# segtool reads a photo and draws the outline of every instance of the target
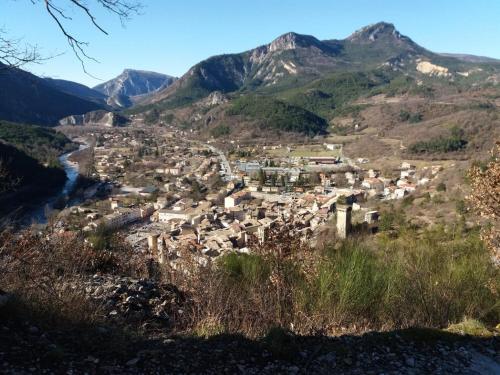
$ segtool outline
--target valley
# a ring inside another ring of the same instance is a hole
[[[333,373],[496,373],[500,367],[499,349],[500,233],[499,211],[500,109],[500,60],[472,55],[432,52],[399,32],[392,23],[380,22],[359,29],[344,39],[325,39],[289,32],[248,51],[211,56],[193,65],[181,77],[137,69],[125,69],[116,77],[92,87],[67,80],[37,76],[19,68],[0,65],[0,319],[6,344],[0,344],[0,372],[22,373],[28,362],[32,372],[119,373]],[[203,367],[214,358],[213,372]]]

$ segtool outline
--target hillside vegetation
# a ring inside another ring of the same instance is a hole
[[[14,147],[0,142],[0,213],[3,215],[12,214],[14,210],[46,196],[53,194],[62,187],[66,179],[66,175],[62,169],[57,167],[45,167],[37,160]]]
[[[276,130],[289,131],[312,135],[325,133],[327,126],[326,120],[307,110],[275,99],[263,96],[244,96],[233,101],[231,108],[227,112],[228,115],[241,115],[255,120],[264,128]]]
[[[308,110],[329,119],[335,116],[335,111],[347,103],[363,95],[368,95],[373,88],[389,83],[389,76],[382,71],[376,72],[360,72],[338,73],[299,88],[292,89],[279,94],[283,99],[294,105]]]
[[[43,163],[47,163],[53,165],[58,165],[57,158],[60,154],[67,152],[76,148],[76,145],[68,139],[65,135],[50,128],[33,125],[15,123],[4,121],[0,121],[0,139],[14,146],[27,154]]]

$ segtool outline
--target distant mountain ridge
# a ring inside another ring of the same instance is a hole
[[[99,91],[92,89],[82,84],[71,81],[59,79],[50,78],[46,77],[45,81],[58,90],[66,93],[72,95],[77,96],[83,99],[95,102],[104,107],[106,107],[107,96]]]
[[[500,59],[490,58],[492,57],[481,56],[466,54],[443,53],[442,53],[440,53],[440,55],[448,57],[452,57],[466,62],[475,63],[500,63]]]
[[[72,81],[37,76],[21,69],[7,67],[0,64],[0,120],[49,126],[56,126],[60,120],[69,116],[78,116],[94,111],[111,111],[129,106],[145,97],[149,94],[166,87],[173,82],[175,78],[164,74],[126,69],[118,78],[98,86],[100,91]]]
[[[99,109],[103,109],[103,105],[93,100],[68,93],[69,91],[67,83],[43,79],[23,70],[14,68],[9,68],[0,65],[0,119],[10,121],[52,126],[57,125],[58,120],[69,115],[76,114],[83,114],[87,112]],[[66,86],[66,88],[61,88],[61,86]]]
[[[121,107],[128,107],[145,96],[168,87],[176,80],[176,78],[165,74],[141,70],[125,69],[120,75],[104,83],[97,85],[92,89],[103,94],[108,98],[106,102],[110,105]]]

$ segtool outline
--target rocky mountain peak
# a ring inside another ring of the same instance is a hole
[[[124,69],[122,73],[113,79],[94,87],[94,89],[108,96],[108,104],[120,107],[126,107],[131,105],[134,101],[134,97],[138,97],[150,94],[169,86],[175,81],[174,77],[160,73],[133,69]]]
[[[395,39],[400,40],[407,37],[402,36],[392,23],[380,22],[375,24],[369,25],[358,30],[348,37],[347,39],[351,41],[373,42],[384,37],[394,38]]]
[[[289,50],[301,47],[305,48],[316,45],[319,45],[321,42],[312,36],[298,34],[293,32],[289,32],[280,36],[270,43],[268,47],[270,52]]]

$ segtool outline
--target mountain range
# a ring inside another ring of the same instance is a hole
[[[269,100],[265,102],[268,114],[273,114],[274,123],[267,122],[270,128],[301,130],[295,126],[283,126],[288,121],[296,123],[312,121],[304,132],[323,131],[341,105],[374,89],[402,89],[418,91],[431,90],[433,85],[470,87],[480,85],[497,84],[500,80],[500,61],[485,57],[431,52],[400,33],[391,23],[380,22],[363,28],[344,39],[319,40],[313,36],[288,32],[269,43],[241,53],[214,56],[202,61],[191,68],[179,79],[165,74],[127,69],[115,78],[92,88],[70,81],[38,77],[19,69],[0,69],[0,119],[46,125],[55,125],[61,118],[97,110],[116,111],[148,115],[154,110],[154,116],[146,116],[154,121],[160,118],[161,114],[198,103],[206,107],[223,106],[226,115],[250,118],[262,124],[263,118],[255,104],[254,95],[267,95]],[[211,112],[207,115],[191,113],[194,119],[204,118],[206,123],[221,115]],[[191,122],[192,118],[182,118],[182,123]]]
[[[170,86],[160,90],[145,101],[147,103],[160,103],[162,108],[170,108],[191,103],[207,96],[216,90],[223,93],[242,92],[264,92],[277,91],[303,85],[334,73],[386,69],[416,76],[420,74],[440,76],[466,75],[480,64],[491,64],[480,71],[476,70],[476,75],[485,78],[490,74],[498,73],[500,66],[499,60],[467,55],[454,55],[434,53],[420,46],[409,38],[399,33],[392,24],[382,22],[362,28],[343,40],[319,40],[312,36],[293,33],[286,33],[270,43],[242,53],[214,56],[195,65],[183,76]]]
[[[90,88],[84,85],[67,80],[39,77],[26,71],[15,68],[8,68],[0,64],[0,119],[10,121],[52,126],[57,125],[60,119],[73,115],[82,115],[91,111],[101,110],[114,111],[128,106],[161,88],[167,87],[175,78],[158,73],[142,71],[126,70],[116,78],[94,88]]]

